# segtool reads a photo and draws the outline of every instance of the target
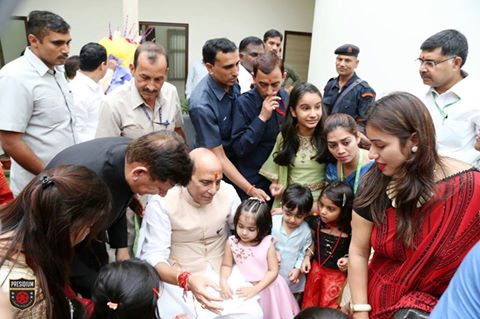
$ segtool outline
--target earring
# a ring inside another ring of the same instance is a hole
[[[416,153],[418,150],[418,146],[414,145],[413,147],[412,145],[411,151],[412,153]]]

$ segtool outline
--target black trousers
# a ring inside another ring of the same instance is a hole
[[[84,241],[75,247],[75,253],[70,274],[70,282],[71,286],[75,292],[80,294],[85,298],[91,298],[92,293],[99,271],[104,265],[108,264],[108,255],[106,249],[105,243],[100,241],[93,241],[88,244]]]

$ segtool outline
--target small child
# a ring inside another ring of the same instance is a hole
[[[305,285],[305,277],[304,272],[309,270],[310,266],[310,257],[307,257],[305,253],[312,243],[312,236],[308,224],[304,220],[311,210],[313,205],[313,197],[310,190],[306,187],[296,184],[291,184],[285,191],[282,196],[282,215],[276,215],[272,217],[272,235],[275,239],[275,248],[279,252],[281,257],[280,266],[280,274],[287,282],[296,299],[300,301]]]
[[[234,293],[240,297],[248,299],[258,294],[260,295],[260,302],[265,318],[290,319],[299,312],[299,308],[283,277],[278,276],[278,262],[272,236],[271,237],[272,220],[268,204],[256,198],[248,198],[239,206],[234,217],[234,235],[229,237],[225,247],[225,253],[221,269],[220,284],[222,297],[227,299],[232,297]],[[237,265],[241,273],[253,286],[239,288],[233,293],[227,282],[232,270],[233,262]]]
[[[154,267],[147,263],[138,259],[132,259],[124,261],[111,263],[103,267],[100,271],[96,281],[92,297],[96,305],[93,318],[98,319],[135,319],[139,318],[152,319],[161,319],[157,307],[157,303],[159,296],[160,282],[160,278]]]
[[[322,307],[339,308],[338,300],[346,281],[346,271],[348,267],[348,253],[351,237],[351,226],[352,208],[354,196],[351,187],[343,182],[334,182],[326,187],[321,193],[318,202],[319,215],[312,220],[310,224],[314,234],[315,251],[313,255],[314,259],[308,276],[305,288],[302,309],[315,306]],[[311,256],[313,251],[309,251],[305,254]]]

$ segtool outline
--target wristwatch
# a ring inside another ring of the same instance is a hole
[[[372,308],[370,304],[356,304],[350,303],[350,311],[351,313],[360,312],[368,312],[372,310]]]

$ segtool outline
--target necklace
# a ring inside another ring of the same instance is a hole
[[[327,261],[331,259],[338,246],[340,242],[341,236],[338,236],[338,238],[336,241],[332,250],[325,260],[322,262],[321,263],[320,246],[320,234],[321,230],[320,229],[320,225],[322,224],[321,220],[317,225],[317,249],[318,261],[321,267],[322,266],[323,267],[326,263]],[[342,229],[338,229],[341,230],[339,231],[343,233],[343,226]],[[328,225],[331,224],[333,225],[333,223],[326,224]],[[335,224],[336,226],[336,222],[334,222]]]
[[[360,151],[359,158],[357,166],[355,173],[355,177],[353,191],[354,195],[356,193],[358,188],[362,165],[363,156],[363,152]],[[340,181],[344,181],[343,162],[340,166]]]

